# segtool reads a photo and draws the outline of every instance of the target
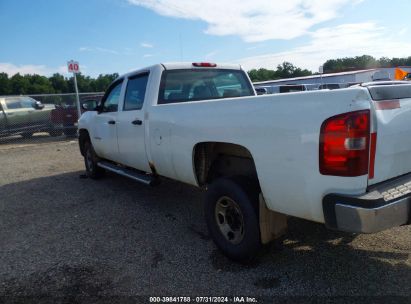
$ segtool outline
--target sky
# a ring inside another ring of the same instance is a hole
[[[0,71],[12,75],[16,73],[50,75],[57,73],[67,75],[67,60],[79,61],[82,73],[94,77],[98,75],[117,72],[121,74],[157,63],[183,61],[192,62],[205,61],[209,62],[240,63],[245,69],[260,68],[275,69],[278,64],[288,61],[299,67],[308,69],[314,72],[328,59],[356,56],[365,54],[377,57],[411,57],[411,27],[409,16],[411,9],[411,0],[216,0],[18,0],[0,0]]]

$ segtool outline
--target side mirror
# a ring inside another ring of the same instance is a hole
[[[84,102],[81,106],[83,110],[87,111],[88,109],[88,105],[85,103]]]
[[[255,90],[258,96],[259,95],[263,95],[268,94],[267,89],[263,88],[255,88]]]
[[[97,111],[98,115],[99,114],[103,112],[103,107],[102,103],[98,103],[94,109],[92,110]]]
[[[44,108],[44,104],[43,104],[39,101],[35,101],[33,104],[34,109],[39,110],[43,109]]]

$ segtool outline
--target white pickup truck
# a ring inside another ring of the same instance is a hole
[[[410,223],[411,197],[411,84],[402,82],[372,83],[345,89],[302,92],[257,96],[246,72],[237,65],[218,65],[210,63],[175,63],[156,65],[121,76],[112,83],[98,107],[83,114],[79,120],[79,142],[88,175],[96,179],[108,170],[147,184],[155,184],[162,176],[206,189],[205,218],[211,235],[216,244],[228,257],[238,260],[250,259],[261,246],[285,232],[287,215],[326,224],[330,228],[349,232],[370,233]]]

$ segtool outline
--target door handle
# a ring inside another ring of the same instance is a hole
[[[113,125],[116,123],[114,120],[110,120],[109,122],[108,120],[108,124]]]
[[[131,124],[136,125],[142,125],[142,121],[138,119],[135,120],[131,122],[133,123]]]

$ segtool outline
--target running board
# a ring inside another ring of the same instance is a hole
[[[153,176],[135,171],[136,170],[129,169],[115,165],[115,164],[105,161],[101,161],[97,163],[97,166],[112,172],[129,178],[139,182],[150,186],[155,184],[156,178],[153,178]]]

